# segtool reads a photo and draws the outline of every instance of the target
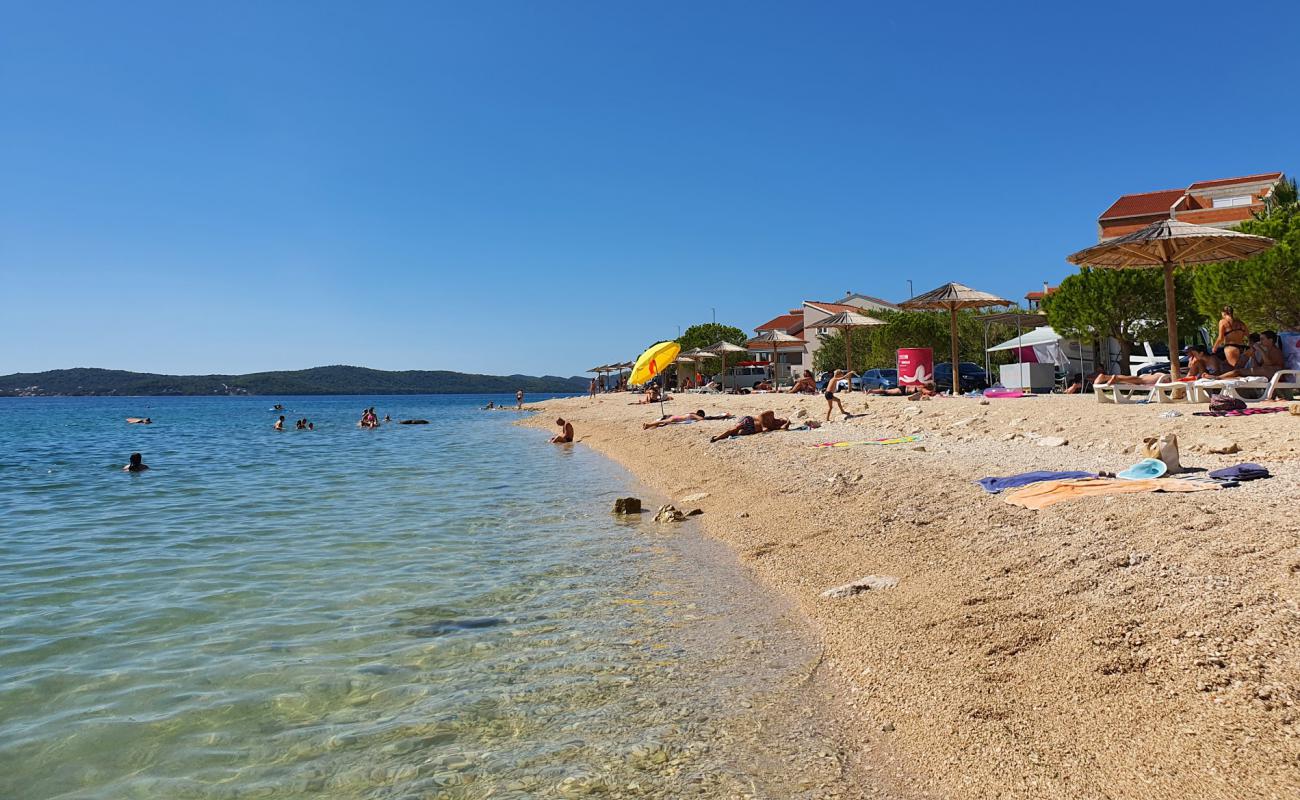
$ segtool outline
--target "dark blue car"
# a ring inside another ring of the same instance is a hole
[[[880,389],[890,389],[898,387],[898,374],[896,369],[872,369],[865,372],[861,377],[861,385],[865,390]]]
[[[967,392],[977,390],[981,391],[990,387],[988,376],[983,368],[973,362],[960,362],[960,392]],[[935,365],[934,370],[934,380],[936,387],[939,391],[952,391],[952,368],[949,361]]]

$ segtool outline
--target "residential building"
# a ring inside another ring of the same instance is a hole
[[[1045,280],[1041,291],[1033,291],[1026,293],[1025,297],[1026,303],[1026,308],[1031,311],[1037,311],[1041,309],[1042,301],[1047,296],[1056,292],[1059,287],[1051,286]]]
[[[1240,177],[1196,182],[1184,189],[1171,189],[1120,196],[1098,219],[1098,237],[1103,241],[1136,231],[1155,221],[1172,218],[1199,225],[1225,228],[1234,226],[1263,210],[1275,187],[1285,176],[1281,171]]]
[[[852,312],[870,315],[873,311],[898,310],[898,306],[882,299],[847,291],[837,302],[805,301],[800,306],[770,320],[755,328],[757,333],[775,330],[803,339],[803,348],[793,346],[779,353],[777,370],[780,377],[785,381],[792,374],[812,369],[816,353],[820,349],[823,338],[835,334],[835,330],[817,327],[817,322],[843,312]],[[771,351],[755,353],[756,360],[771,361]]]

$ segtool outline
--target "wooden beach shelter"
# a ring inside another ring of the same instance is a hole
[[[1013,306],[1013,302],[989,293],[979,291],[958,283],[950,282],[934,290],[900,303],[900,307],[909,310],[948,310],[950,314],[952,383],[952,395],[960,395],[960,367],[958,341],[958,311],[962,309],[973,309],[994,306]]]
[[[1171,378],[1177,380],[1179,376],[1177,317],[1174,290],[1174,269],[1178,266],[1190,266],[1243,259],[1271,248],[1277,243],[1270,238],[1217,228],[1195,225],[1174,219],[1163,219],[1132,233],[1086,248],[1067,257],[1068,261],[1081,267],[1114,268],[1163,268]]]
[[[695,348],[686,352],[682,355],[692,357],[698,363],[702,363],[706,361],[721,357],[720,354],[714,353],[702,348]]]
[[[846,369],[851,372],[851,346],[849,334],[852,328],[876,326],[886,324],[884,321],[854,312],[841,312],[825,319],[816,321],[815,326],[819,328],[835,328],[839,329],[844,339],[846,354]],[[851,390],[851,379],[849,385]]]
[[[674,361],[674,365],[685,364],[691,364],[692,379],[695,371],[694,366],[699,359],[688,352],[682,352]],[[680,367],[677,368],[678,380],[678,389],[682,388],[682,382],[680,374]]]
[[[746,342],[746,349],[760,352],[767,351],[772,352],[773,376],[773,385],[774,389],[779,387],[779,375],[777,357],[782,350],[804,346],[804,340],[798,338],[778,330],[770,330],[763,333]]]
[[[726,354],[744,353],[748,352],[746,348],[724,340],[718,342],[703,349],[708,352],[714,354],[723,359],[723,376],[724,390],[725,392],[726,370]],[[735,387],[735,383],[733,379],[733,390]]]

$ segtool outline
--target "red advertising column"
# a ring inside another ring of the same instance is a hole
[[[901,348],[897,351],[898,381],[900,386],[916,386],[933,382],[933,356],[931,348]]]

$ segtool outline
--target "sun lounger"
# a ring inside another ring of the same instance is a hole
[[[1214,379],[1202,379],[1191,383],[1192,393],[1192,402],[1209,403],[1217,393],[1246,402],[1258,402],[1266,399],[1270,384],[1268,379],[1260,377],[1246,377],[1244,378]]]
[[[1278,389],[1289,390],[1300,390],[1300,370],[1290,369],[1283,369],[1274,374],[1270,380],[1264,399],[1269,400],[1275,400]]]

